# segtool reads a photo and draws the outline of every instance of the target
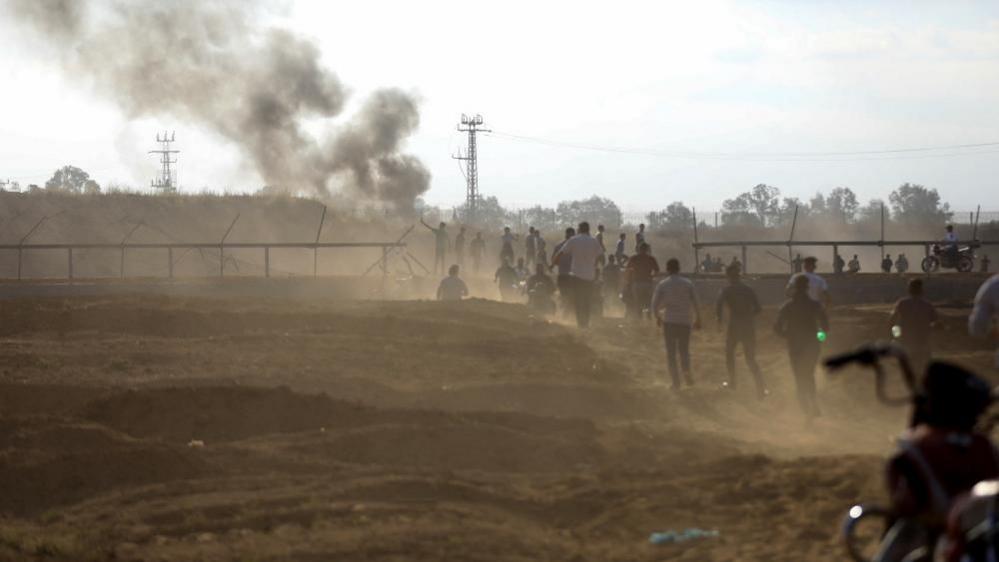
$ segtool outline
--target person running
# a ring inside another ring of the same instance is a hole
[[[657,325],[662,326],[668,369],[672,382],[671,389],[680,390],[680,370],[688,386],[692,386],[694,382],[691,372],[689,345],[691,330],[700,328],[701,320],[699,308],[693,284],[690,280],[679,275],[680,268],[679,261],[671,257],[666,264],[667,277],[656,286],[650,307],[657,320]]]
[[[901,274],[906,273],[909,267],[908,261],[904,253],[900,253],[896,259],[895,264],[896,271]]]
[[[604,242],[605,226],[599,223],[597,227],[597,232],[596,239],[600,246],[602,251],[600,258],[599,256],[598,264],[602,269],[606,263],[606,248]]]
[[[777,334],[786,339],[791,366],[794,375],[799,404],[805,416],[809,420],[821,415],[816,394],[814,371],[820,352],[820,340],[824,340],[829,328],[828,318],[822,305],[809,295],[810,278],[803,274],[794,277],[793,293],[790,299],[781,306],[774,329]]]
[[[628,283],[626,290],[630,291],[629,307],[625,315],[634,320],[639,320],[651,317],[652,313],[646,307],[650,304],[655,276],[660,272],[659,264],[650,253],[650,246],[644,242],[638,249],[638,253],[630,258],[626,265],[626,276]]]
[[[619,263],[623,263],[627,258],[625,250],[626,240],[626,233],[623,232],[619,234],[619,238],[615,248],[615,255]]]
[[[735,367],[735,351],[737,346],[741,346],[748,367],[755,381],[758,399],[764,399],[769,393],[756,359],[755,319],[762,310],[754,290],[741,281],[740,271],[735,268],[727,268],[725,273],[730,284],[722,289],[716,304],[716,315],[720,327],[724,326],[724,310],[729,309],[725,351],[728,380],[722,385],[730,389],[736,389]]]
[[[526,292],[528,296],[528,304],[532,309],[536,310],[545,315],[552,314],[555,310],[555,305],[553,299],[556,288],[554,283],[550,277],[546,274],[546,266],[540,262],[535,265],[535,274],[528,278],[526,285]]]
[[[827,283],[822,277],[815,273],[817,262],[817,258],[810,256],[803,259],[803,272],[792,275],[785,290],[786,296],[792,297],[795,292],[795,285],[796,279],[803,276],[809,278],[809,296],[814,300],[824,306],[828,307],[830,303],[829,288]]]
[[[437,290],[437,300],[442,301],[460,301],[469,295],[469,292],[466,284],[459,276],[459,266],[455,264],[449,267],[448,276],[441,281]]]
[[[464,261],[466,237],[465,234],[466,230],[465,226],[461,226],[454,240],[454,248],[457,264],[458,265],[464,267]]]
[[[552,266],[557,269],[557,274],[556,281],[560,297],[560,306],[563,316],[567,316],[572,306],[572,279],[570,275],[572,256],[560,253],[563,247],[575,234],[575,229],[570,227],[565,230],[565,239],[554,246],[552,257]]]
[[[446,223],[440,221],[439,228],[434,228],[429,225],[421,218],[420,223],[434,233],[435,241],[435,251],[434,272],[438,272],[438,267],[441,274],[445,272],[446,267],[445,263],[447,250],[449,245],[449,238],[446,229]]]
[[[923,297],[924,289],[922,279],[918,278],[911,280],[908,284],[908,297],[901,299],[897,302],[889,319],[893,337],[899,340],[902,346],[906,351],[915,373],[923,373],[932,356],[931,343],[931,333],[933,328],[938,320],[937,312],[934,306]]]
[[[635,235],[635,252],[637,253],[638,249],[640,248],[641,244],[645,242],[645,224],[639,224],[639,228]]]
[[[848,272],[852,274],[856,274],[860,272],[861,268],[860,261],[859,263],[858,255],[855,254],[852,259],[848,263]]]
[[[514,301],[518,292],[518,278],[516,270],[510,264],[508,260],[504,259],[501,265],[497,270],[494,276],[494,282],[498,283],[500,293],[502,301],[510,302]]]
[[[517,274],[518,282],[525,282],[530,275],[530,271],[526,266],[524,258],[517,258],[517,265],[515,269]]]
[[[587,221],[579,222],[577,234],[563,243],[554,260],[566,255],[570,258],[570,269],[573,305],[576,313],[577,327],[582,328],[588,328],[594,299],[594,285],[597,278],[597,262],[602,250],[596,239],[590,235],[590,226]]]
[[[475,274],[479,273],[482,261],[485,251],[485,241],[482,236],[482,232],[479,231],[470,243],[469,247],[473,265],[473,269]]]
[[[979,289],[975,298],[973,310],[969,317],[969,333],[973,336],[981,338],[990,338],[994,340],[996,336],[996,320],[999,316],[999,273],[989,278]],[[995,363],[999,369],[999,352],[997,352]]]
[[[891,273],[894,263],[890,255],[891,254],[886,254],[881,263],[881,268],[883,273]]]
[[[537,256],[536,243],[536,232],[534,226],[529,226],[528,236],[525,239],[525,257],[527,265],[529,266],[533,264]]]
[[[510,227],[504,227],[501,237],[501,250],[499,255],[501,262],[506,261],[512,264],[515,256],[513,245],[517,238],[517,236],[512,233]]]

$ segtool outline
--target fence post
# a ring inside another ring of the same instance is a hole
[[[743,273],[748,273],[748,265],[747,248],[744,244],[741,248],[742,260],[743,265],[742,270]]]
[[[17,272],[17,279],[20,281],[22,278],[22,248],[18,248]]]
[[[264,250],[264,259],[265,277],[270,278],[270,262],[269,253],[270,247],[265,245]]]
[[[68,263],[67,261],[68,271],[68,279],[71,280],[74,278],[73,259],[73,248],[68,246],[67,251],[67,257]]]
[[[120,249],[120,278],[124,279],[125,275],[125,247],[123,244]]]
[[[174,276],[173,247],[168,247],[168,276],[171,280]]]

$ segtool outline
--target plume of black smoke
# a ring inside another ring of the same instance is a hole
[[[168,114],[202,125],[235,143],[269,185],[328,196],[333,190],[356,199],[385,204],[402,211],[411,210],[415,199],[429,187],[430,174],[417,158],[399,152],[404,139],[419,126],[419,113],[414,99],[398,89],[377,90],[347,125],[320,141],[302,129],[305,119],[337,117],[342,111],[348,93],[337,76],[322,66],[316,45],[289,32],[262,26],[259,2],[227,0],[169,0],[158,3],[127,0],[10,0],[11,13],[57,47],[66,71],[83,78],[110,97],[131,117]]]

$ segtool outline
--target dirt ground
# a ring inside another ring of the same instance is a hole
[[[876,405],[869,373],[818,374],[825,416],[807,428],[796,406],[782,342],[768,332],[775,311],[767,308],[760,322],[761,362],[774,395],[758,403],[744,367],[737,391],[723,390],[723,336],[712,321],[693,337],[696,387],[676,394],[667,388],[661,343],[654,328],[605,317],[588,332],[533,316],[524,306],[477,300],[451,304],[428,302],[359,302],[122,296],[0,300],[0,560],[597,560],[843,560],[836,536],[841,515],[854,501],[880,499],[880,465],[905,421],[905,412]],[[886,335],[886,306],[835,308],[827,351],[839,351]],[[951,308],[936,336],[939,354],[994,377],[990,344],[965,338],[966,309]],[[661,546],[649,544],[649,533],[691,527],[719,530],[719,537]]]

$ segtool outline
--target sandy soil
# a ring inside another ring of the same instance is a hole
[[[738,391],[722,391],[722,335],[711,322],[694,337],[696,387],[678,394],[667,390],[661,345],[655,330],[608,317],[587,333],[533,316],[522,306],[479,300],[450,305],[427,302],[322,302],[122,296],[61,299],[17,299],[0,304],[0,559],[115,560],[843,560],[836,536],[840,516],[853,501],[880,498],[880,464],[904,422],[905,412],[877,406],[868,374],[819,375],[825,418],[808,428],[797,411],[783,347],[766,329],[775,311],[767,309],[761,322],[761,358],[774,395],[762,404],[754,399],[744,368]],[[873,306],[835,309],[829,352],[884,336],[887,309]],[[943,355],[990,374],[991,349],[963,337],[966,310],[948,309],[936,340]],[[689,527],[719,530],[720,537],[664,546],[649,545],[650,532]]]

